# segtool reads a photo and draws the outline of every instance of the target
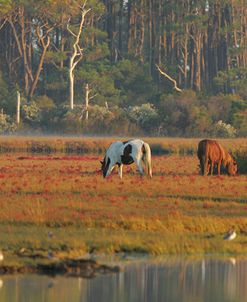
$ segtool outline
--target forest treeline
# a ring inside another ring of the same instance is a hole
[[[230,137],[247,135],[247,5],[245,0],[184,0],[87,0],[0,0],[0,133],[33,131],[37,132],[134,135],[135,134],[177,136],[221,136]]]

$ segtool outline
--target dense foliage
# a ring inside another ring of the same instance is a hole
[[[135,134],[179,136],[219,136],[224,137],[247,136],[247,7],[244,0],[226,0],[190,1],[144,0],[88,0],[87,2],[78,0],[18,0],[0,0],[0,133],[17,131],[22,132],[36,132],[131,135]],[[173,87],[173,82],[159,72],[156,68],[156,64],[174,80],[182,91],[178,93]],[[16,124],[17,106],[17,91],[21,93],[20,124]],[[72,57],[74,53],[78,61],[71,76]],[[85,19],[82,24],[82,31],[76,44],[76,37],[80,31],[80,23],[84,11]],[[71,79],[73,79],[74,107],[71,106]]]

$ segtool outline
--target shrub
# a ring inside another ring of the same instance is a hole
[[[247,174],[247,151],[245,150],[240,150],[236,152],[235,151],[234,156],[238,164],[238,172],[241,174]]]
[[[30,122],[28,123],[39,122],[40,120],[40,110],[38,106],[35,102],[30,102],[32,103],[28,104],[27,103],[22,106],[22,115],[25,121]]]
[[[211,124],[212,123],[206,106],[201,104],[196,95],[193,91],[187,90],[182,93],[178,96],[174,95],[162,95],[160,100],[159,109],[160,120],[164,135],[175,136],[191,136],[196,137],[206,135]]]
[[[247,109],[244,110],[236,113],[235,113],[233,117],[233,124],[238,130],[238,135],[241,136],[246,136],[247,134]]]
[[[55,105],[52,99],[46,96],[47,95],[43,95],[41,96],[40,96],[35,99],[35,103],[39,109],[46,110],[47,110],[51,109],[55,107]]]
[[[155,126],[157,123],[158,118],[158,114],[156,110],[152,104],[148,103],[144,104],[140,106],[129,107],[129,109],[127,110],[129,118],[138,125],[146,131],[149,132],[153,130],[154,130]]]
[[[0,134],[11,133],[16,131],[17,127],[15,123],[13,122],[12,121],[9,115],[3,113],[3,112],[1,113],[0,114]]]
[[[232,125],[225,123],[221,120],[219,120],[215,125],[215,136],[219,137],[230,138],[236,137],[237,131]]]

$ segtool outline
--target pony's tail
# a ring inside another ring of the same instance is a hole
[[[142,156],[143,161],[145,164],[146,165],[149,177],[152,178],[152,174],[151,159],[151,150],[149,144],[145,143],[143,145],[143,158]]]

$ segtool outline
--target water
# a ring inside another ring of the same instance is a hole
[[[131,261],[121,264],[124,270],[120,273],[101,276],[92,279],[88,279],[64,277],[53,277],[33,275],[2,276],[0,282],[0,302],[68,302],[145,302],[181,302],[198,302],[203,301],[216,302],[247,301],[247,258],[236,258],[231,257],[223,259],[209,259],[211,258],[197,260],[185,259],[178,259]]]

